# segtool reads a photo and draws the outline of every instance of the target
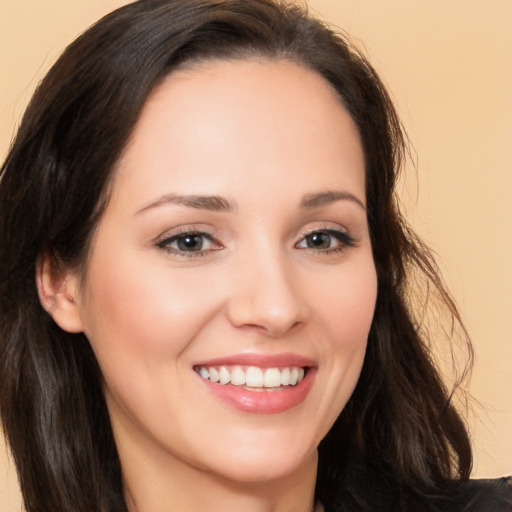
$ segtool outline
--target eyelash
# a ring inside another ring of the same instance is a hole
[[[222,245],[211,235],[204,232],[192,230],[182,230],[171,235],[157,242],[157,247],[166,251],[170,254],[178,257],[189,258],[203,257],[214,251],[221,249]],[[306,249],[315,254],[323,255],[336,254],[356,245],[356,239],[346,232],[341,230],[329,229],[315,229],[307,233],[301,237],[300,241],[293,246],[302,249]],[[330,243],[334,239],[340,244],[335,247],[322,248],[306,247],[301,248],[299,245],[315,235],[328,235]],[[202,246],[206,240],[212,247],[195,251],[193,250],[189,251],[178,248],[171,247],[171,244],[185,241],[186,238],[191,238],[196,236],[202,240]]]
[[[203,232],[192,230],[185,230],[179,231],[157,242],[157,247],[165,250],[169,253],[178,257],[188,258],[192,258],[206,256],[211,250],[219,250],[222,246],[210,234]],[[212,249],[212,248],[195,251],[188,251],[170,247],[171,244],[177,242],[183,241],[188,237],[190,238],[195,237],[200,237],[203,242],[206,240],[213,245],[218,245],[218,248]]]
[[[308,247],[309,250],[316,254],[325,255],[340,253],[348,248],[356,246],[356,239],[345,231],[328,228],[323,229],[315,229],[305,234],[295,246],[296,247],[302,242],[315,235],[326,235],[332,239],[334,238],[340,244],[336,247],[331,247],[324,249],[320,249],[312,247]]]

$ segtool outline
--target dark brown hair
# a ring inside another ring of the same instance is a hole
[[[3,426],[16,463],[27,511],[126,512],[121,468],[102,391],[100,370],[85,335],[63,332],[40,305],[35,284],[36,262],[41,253],[53,255],[60,264],[81,268],[86,264],[90,241],[108,198],[108,182],[148,96],[162,79],[178,67],[191,62],[212,59],[288,59],[314,70],[332,84],[359,129],[365,154],[368,218],[378,281],[378,297],[363,370],[353,396],[319,447],[317,497],[327,510],[369,510],[386,503],[394,510],[429,510],[440,496],[448,496],[453,481],[468,479],[471,467],[471,450],[465,427],[455,410],[431,358],[428,338],[420,327],[412,309],[411,276],[420,277],[437,295],[455,323],[461,323],[457,311],[442,285],[432,257],[403,220],[396,203],[395,187],[406,149],[401,126],[387,92],[370,64],[341,34],[330,29],[296,5],[265,0],[139,0],[112,13],[95,24],[68,47],[39,86],[25,114],[12,147],[1,170],[0,195],[0,401]]]

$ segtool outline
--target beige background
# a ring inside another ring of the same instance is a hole
[[[512,0],[311,0],[308,4],[326,18],[345,29],[357,39],[391,89],[416,152],[418,173],[412,169],[404,193],[410,219],[436,252],[448,282],[456,296],[474,340],[476,359],[471,390],[477,400],[470,421],[476,453],[475,476],[496,476],[512,472],[512,274],[511,270],[512,252]],[[0,159],[4,158],[15,127],[22,111],[40,77],[68,42],[101,15],[126,2],[121,0],[0,0]],[[2,445],[0,449],[0,510],[8,512],[21,509],[15,473]]]

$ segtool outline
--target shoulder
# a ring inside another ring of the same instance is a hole
[[[469,480],[460,484],[459,491],[460,501],[464,503],[465,507],[464,509],[473,512],[512,512],[512,477],[504,477],[506,478],[488,479],[479,479]]]

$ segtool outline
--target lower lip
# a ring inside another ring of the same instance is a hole
[[[241,411],[245,412],[261,414],[275,414],[284,412],[297,406],[304,401],[312,386],[315,372],[315,368],[309,368],[301,382],[294,386],[285,387],[270,391],[265,390],[269,388],[258,388],[258,391],[252,391],[242,387],[229,384],[224,385],[204,379],[198,375],[206,387],[218,398],[229,405]]]

